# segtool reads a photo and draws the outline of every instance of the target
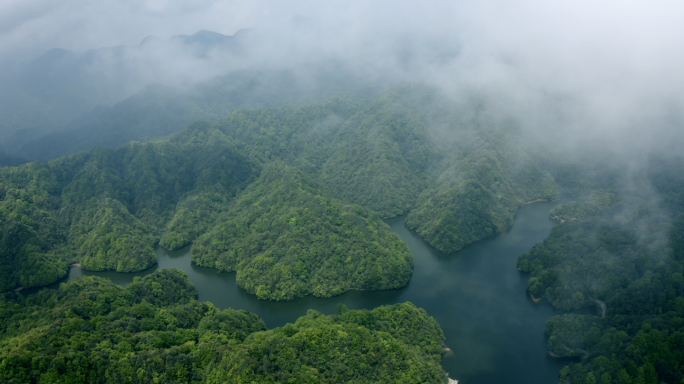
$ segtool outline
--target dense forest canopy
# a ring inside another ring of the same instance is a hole
[[[483,112],[469,118],[476,125],[457,118],[449,128],[461,139],[447,142],[438,137],[451,116],[442,116],[439,125],[425,115],[438,109],[427,99],[434,98],[435,91],[425,87],[406,87],[387,91],[371,102],[333,98],[325,104],[234,111],[217,123],[198,122],[164,139],[131,143],[115,149],[100,148],[41,163],[2,168],[4,265],[22,265],[6,271],[1,282],[2,290],[44,285],[65,276],[67,264],[77,262],[89,270],[140,271],[156,263],[155,245],[175,250],[193,242],[193,261],[200,265],[238,272],[238,284],[262,299],[287,300],[311,294],[328,298],[351,289],[392,289],[407,285],[412,271],[412,258],[406,247],[379,218],[410,212],[407,223],[436,247],[448,252],[510,228],[516,209],[526,201],[555,198],[559,191],[551,175],[520,144],[506,145],[514,130]],[[453,110],[445,109],[443,113],[457,115]]]
[[[238,284],[262,299],[283,300],[311,294],[323,297],[335,296],[350,289],[370,290],[399,288],[407,284],[413,268],[413,258],[407,247],[376,214],[358,205],[344,205],[336,199],[326,198],[324,191],[312,178],[289,166],[273,164],[263,170],[259,179],[245,190],[225,214],[226,220],[198,238],[192,248],[192,259],[196,264],[228,271],[237,270]]]
[[[20,159],[47,161],[76,152],[101,147],[117,148],[133,140],[147,140],[163,137],[181,130],[194,121],[201,120],[217,122],[236,109],[249,109],[280,106],[291,104],[302,106],[322,102],[338,95],[358,99],[375,96],[381,91],[377,86],[363,85],[361,79],[353,77],[341,63],[325,62],[318,65],[305,65],[288,70],[237,70],[194,85],[190,88],[155,84],[148,85],[126,98],[109,107],[99,106],[85,114],[72,117],[66,122],[46,130],[54,121],[46,117],[36,127],[20,129],[3,141],[6,148],[11,149],[12,156],[7,159],[0,157],[0,165],[13,165]],[[311,84],[301,79],[303,71],[315,79]]]
[[[89,277],[62,285],[56,290],[44,290],[28,297],[15,293],[4,293],[0,299],[0,379],[7,383],[43,382],[60,383],[149,383],[304,382],[328,383],[351,382],[366,383],[389,382],[416,383],[447,383],[446,374],[439,364],[444,348],[444,336],[437,322],[423,310],[408,302],[368,310],[348,310],[342,305],[337,315],[326,316],[312,310],[292,324],[269,330],[257,315],[243,310],[219,310],[213,304],[196,301],[197,291],[184,273],[175,269],[157,271],[123,288],[101,278]]]
[[[682,238],[684,230],[684,163],[681,158],[664,158],[660,156],[651,159],[643,171],[624,178],[625,169],[597,163],[593,172],[588,169],[587,175],[598,174],[599,178],[587,177],[558,178],[559,182],[578,192],[576,199],[556,207],[549,214],[559,222],[546,240],[519,257],[518,266],[522,271],[530,273],[528,288],[530,295],[548,300],[553,306],[566,310],[597,307],[597,315],[568,314],[551,318],[546,325],[550,352],[558,356],[579,358],[579,362],[561,370],[561,383],[678,383],[684,379],[684,268],[682,264],[684,245]]]
[[[0,382],[23,383],[84,382],[206,383],[450,383],[440,365],[444,336],[433,318],[409,302],[359,312],[339,305],[336,316],[312,311],[291,324],[267,330],[271,315],[292,320],[287,310],[268,313],[265,308],[296,308],[306,302],[330,309],[331,297],[386,303],[409,296],[448,322],[447,334],[456,336],[453,359],[443,363],[465,382],[525,382],[531,375],[558,384],[684,384],[684,41],[681,0],[619,2],[514,0],[401,2],[358,1],[93,1],[4,0],[0,2]],[[169,260],[214,281],[229,281],[238,298],[264,316],[198,301],[198,293],[182,271],[151,271]],[[519,344],[502,337],[501,316],[492,316],[492,307],[519,330],[549,314],[545,335],[550,356],[542,356],[540,340],[515,333]],[[126,279],[122,273],[145,275],[124,288],[91,276],[60,285],[80,272]],[[513,292],[504,306],[487,294],[500,288]],[[427,296],[458,290],[462,301],[444,294],[433,307]],[[481,335],[501,342],[493,349],[475,340]],[[484,332],[472,335],[469,320]],[[522,205],[549,201],[521,211]],[[473,279],[453,278],[451,270]]]
[[[138,272],[156,264],[155,246],[175,250],[190,244],[194,264],[236,273],[239,286],[263,300],[291,300],[308,295],[331,297],[352,290],[399,289],[410,282],[414,261],[406,245],[381,219],[406,214],[406,225],[438,250],[450,252],[509,229],[520,205],[539,200],[565,200],[548,215],[558,223],[547,239],[518,258],[518,269],[529,275],[528,294],[568,312],[598,308],[597,315],[570,313],[549,319],[546,333],[551,354],[578,359],[560,372],[562,383],[672,383],[684,380],[684,287],[682,259],[684,224],[684,162],[668,153],[639,155],[649,161],[627,162],[624,154],[588,150],[574,155],[557,149],[552,142],[535,139],[481,94],[455,101],[433,88],[415,85],[394,87],[381,92],[373,88],[343,92],[344,80],[331,90],[298,89],[282,96],[293,80],[287,72],[269,73],[238,72],[223,79],[235,90],[220,83],[200,85],[193,97],[159,86],[150,87],[111,109],[93,111],[81,127],[25,142],[19,155],[51,161],[33,163],[2,152],[0,174],[0,288],[5,318],[0,374],[22,381],[49,380],[67,371],[85,381],[106,376],[107,380],[199,382],[305,380],[324,382],[345,377],[349,380],[419,382],[444,382],[439,363],[441,332],[431,322],[374,328],[384,312],[343,311],[338,317],[311,313],[294,324],[268,331],[252,313],[222,311],[187,298],[162,303],[152,298],[165,294],[164,282],[184,278],[168,271],[125,289],[92,278],[26,298],[7,292],[20,287],[40,287],[64,278],[71,263],[92,271]],[[264,361],[274,350],[299,351],[303,348],[343,358],[292,361],[295,351],[278,361]],[[52,336],[58,341],[81,331],[73,347],[45,346],[34,340]],[[401,315],[426,320],[425,313],[407,304],[395,308]],[[282,88],[264,100],[262,82],[278,82]],[[418,343],[405,336],[414,327],[427,327]],[[301,344],[310,337],[319,337],[335,347]],[[138,301],[134,288],[158,292]],[[105,318],[119,327],[94,331]],[[353,363],[358,370],[344,373],[341,361]],[[119,294],[125,302],[114,305],[107,300]],[[78,305],[87,295],[93,308]],[[72,313],[82,319],[66,324]]]

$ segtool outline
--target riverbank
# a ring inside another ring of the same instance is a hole
[[[537,298],[533,296],[529,291],[528,293],[530,297],[534,303],[539,303],[544,299],[542,298]]]
[[[310,309],[326,314],[335,314],[340,303],[352,309],[367,309],[409,301],[424,310],[438,321],[448,342],[441,362],[444,370],[461,379],[450,379],[449,383],[463,382],[476,383],[504,382],[512,384],[557,384],[558,373],[566,364],[565,359],[550,359],[543,332],[547,319],[560,312],[549,305],[530,305],[530,298],[525,296],[528,278],[515,269],[517,257],[545,239],[555,224],[547,215],[555,202],[539,202],[520,209],[510,230],[475,243],[456,253],[446,254],[437,251],[406,227],[403,216],[387,220],[388,225],[406,242],[414,257],[414,271],[409,284],[402,288],[383,291],[361,291],[353,290],[330,299],[309,296],[290,301],[277,302],[260,300],[239,287],[236,282],[236,273],[217,273],[216,269],[202,267],[192,264],[189,246],[175,251],[157,250],[158,264],[145,271],[134,273],[119,273],[112,271],[94,272],[75,267],[70,269],[69,280],[84,276],[98,276],[126,286],[137,276],[141,277],[158,269],[176,268],[186,272],[198,291],[198,300],[211,302],[219,308],[242,309],[259,314],[269,328],[281,327],[288,323],[293,323]],[[497,319],[494,325],[489,319]]]
[[[552,219],[556,221],[560,224],[562,224],[566,221],[565,220],[559,217],[554,215],[555,216],[550,216],[551,218]]]
[[[522,204],[523,206],[526,205],[538,202],[546,202],[551,200],[545,199],[538,199],[536,200],[525,202]]]

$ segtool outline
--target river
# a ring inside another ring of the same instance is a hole
[[[402,289],[376,292],[354,291],[329,299],[308,297],[288,302],[275,302],[258,300],[237,286],[234,273],[219,273],[215,270],[194,265],[190,261],[189,247],[176,251],[158,250],[158,266],[139,273],[89,272],[73,266],[67,279],[71,280],[84,275],[104,276],[119,284],[126,285],[132,281],[134,276],[141,276],[161,268],[177,268],[185,271],[199,292],[199,300],[213,302],[217,307],[243,309],[259,314],[270,328],[293,322],[311,308],[327,314],[336,313],[337,303],[344,303],[351,309],[371,309],[381,305],[410,301],[423,308],[438,321],[445,333],[447,345],[454,351],[442,360],[444,369],[461,384],[517,383],[524,384],[557,384],[559,370],[571,361],[555,359],[548,356],[544,334],[546,320],[553,315],[562,313],[545,302],[536,305],[526,293],[527,276],[516,269],[516,258],[547,237],[554,223],[549,217],[549,212],[556,202],[539,202],[523,206],[519,211],[510,231],[473,244],[456,253],[446,254],[434,249],[404,225],[404,216],[386,220],[389,225],[408,245],[414,256],[414,272],[409,284]]]

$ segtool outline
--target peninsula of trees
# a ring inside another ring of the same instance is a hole
[[[243,310],[220,310],[210,303],[197,301],[195,288],[183,272],[176,270],[161,270],[137,280],[124,289],[102,278],[88,277],[62,285],[56,290],[44,290],[27,298],[17,293],[7,293],[0,295],[0,381],[7,383],[43,382],[60,383],[101,383],[110,382],[133,383],[240,383],[308,382],[323,383],[358,382],[447,383],[446,373],[439,366],[445,338],[437,322],[424,311],[409,303],[380,307],[371,311],[339,309],[339,314],[326,316],[312,309],[294,323],[270,330],[257,315]]]
[[[573,173],[573,179],[558,180],[577,192],[575,200],[558,206],[551,211],[551,216],[560,223],[543,243],[538,244],[518,259],[519,269],[530,273],[528,289],[533,296],[546,299],[554,306],[566,310],[597,308],[597,315],[575,314],[571,313],[553,317],[547,322],[548,348],[555,356],[580,358],[578,363],[569,365],[561,371],[561,383],[677,383],[684,379],[684,198],[684,163],[681,158],[651,158],[643,173],[627,181],[619,175],[627,174],[623,167],[598,162],[584,168],[585,174]]]
[[[509,228],[518,207],[527,201],[554,198],[559,192],[553,178],[512,136],[510,127],[483,112],[468,112],[451,110],[435,111],[431,92],[422,88],[402,88],[385,92],[372,101],[354,101],[335,98],[326,103],[304,107],[291,106],[234,111],[218,123],[197,122],[164,139],[131,143],[119,148],[98,148],[45,162],[0,168],[0,217],[2,221],[1,259],[2,267],[0,291],[49,284],[66,275],[67,264],[79,262],[85,270],[130,272],[144,270],[156,262],[155,246],[175,249],[192,244],[192,259],[196,264],[236,272],[239,285],[262,299],[287,300],[311,294],[326,298],[354,289],[373,290],[398,288],[408,284],[413,268],[412,257],[405,244],[379,219],[409,212],[407,223],[438,249],[450,252]]]

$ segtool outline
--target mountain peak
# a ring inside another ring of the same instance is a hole
[[[178,35],[174,36],[169,40],[176,41],[180,41],[184,43],[214,44],[221,43],[226,40],[232,37],[215,32],[206,30],[201,30],[192,35]]]
[[[144,46],[155,45],[163,42],[163,40],[156,36],[151,35],[147,35],[140,43],[139,46]]]
[[[193,37],[214,38],[218,39],[223,38],[228,36],[213,31],[205,30],[201,30],[192,35]]]

